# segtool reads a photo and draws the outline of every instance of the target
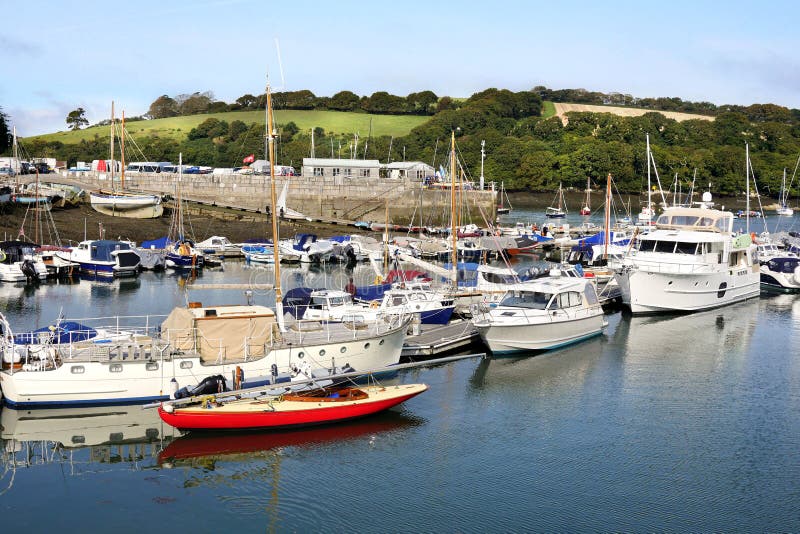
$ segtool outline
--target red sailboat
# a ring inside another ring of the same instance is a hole
[[[408,384],[406,385],[324,388],[303,392],[278,395],[269,395],[248,399],[238,399],[227,402],[209,397],[197,404],[179,406],[164,404],[157,410],[163,422],[182,430],[236,430],[281,429],[339,422],[371,415],[391,408],[427,390],[427,384]]]

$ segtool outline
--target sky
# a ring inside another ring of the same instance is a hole
[[[800,2],[775,0],[766,2],[678,0],[668,2],[496,0],[491,2],[418,0],[396,2],[273,0],[116,1],[0,0],[0,105],[22,137],[66,129],[66,114],[82,106],[91,124],[110,117],[111,101],[128,116],[143,115],[158,96],[211,91],[217,99],[231,102],[243,94],[263,94],[268,75],[274,90],[309,90],[322,97],[347,89],[363,96],[382,90],[402,96],[427,89],[439,95],[465,97],[489,87],[523,91],[541,84],[553,89],[582,88],[594,91],[627,93],[637,97],[671,97],[724,104],[772,103],[800,109],[800,32],[796,31]]]

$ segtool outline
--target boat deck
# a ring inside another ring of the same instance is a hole
[[[466,320],[452,322],[446,325],[421,325],[421,334],[407,337],[401,355],[401,360],[414,360],[432,358],[448,352],[467,348],[481,341],[477,330],[470,321]]]

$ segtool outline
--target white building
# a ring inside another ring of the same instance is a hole
[[[432,177],[436,174],[433,167],[423,162],[414,161],[408,162],[393,162],[383,166],[386,171],[386,177],[394,179],[410,179],[419,181],[423,181],[427,177]]]
[[[378,178],[380,175],[381,163],[377,160],[340,159],[332,158],[303,158],[303,164],[301,174],[303,178]]]

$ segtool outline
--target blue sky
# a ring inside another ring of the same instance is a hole
[[[800,2],[689,1],[655,2],[538,1],[445,2],[409,0],[401,2],[314,2],[302,0],[88,1],[0,0],[0,104],[22,136],[66,129],[65,118],[69,111],[83,106],[91,123],[109,116],[111,99],[130,116],[143,114],[156,97],[208,90],[229,103],[243,94],[263,92],[268,71],[277,90],[311,89],[316,95],[330,95],[345,88],[361,95],[383,90],[402,95],[431,88],[438,95],[466,96],[491,86],[521,91],[541,84],[553,88],[583,88],[605,92],[618,91],[641,97],[674,96],[689,100],[748,105],[769,102],[800,109],[800,63],[797,24]],[[275,39],[279,41],[284,76],[281,82]]]

